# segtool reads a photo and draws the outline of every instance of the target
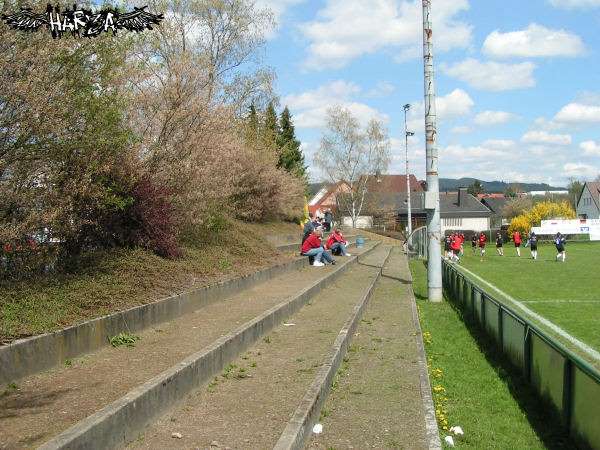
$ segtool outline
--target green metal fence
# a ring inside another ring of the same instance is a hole
[[[443,283],[445,292],[467,314],[471,315],[485,332],[495,340],[498,347],[533,386],[540,396],[551,403],[559,413],[568,432],[575,440],[600,450],[600,372],[531,322],[495,298],[462,273],[457,267],[443,260]]]

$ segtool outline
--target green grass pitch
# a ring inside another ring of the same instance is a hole
[[[470,245],[466,245],[464,255],[461,259],[460,265],[481,277],[541,316],[549,320],[573,336],[596,350],[600,352],[600,243],[568,243],[566,247],[566,262],[557,262],[555,258],[557,252],[553,245],[545,244],[539,246],[538,259],[532,261],[530,249],[521,247],[521,258],[517,257],[513,242],[504,244],[504,256],[498,256],[494,243],[486,245],[486,254],[482,262],[478,250],[474,255]]]

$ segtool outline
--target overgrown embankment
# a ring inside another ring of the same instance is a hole
[[[186,238],[183,244],[183,257],[176,259],[166,259],[144,249],[115,249],[86,254],[72,264],[71,268],[51,275],[16,281],[0,281],[0,342],[5,343],[18,338],[55,330],[88,319],[134,306],[151,302],[170,295],[234,276],[252,272],[288,257],[276,253],[275,249],[265,241],[265,235],[276,233],[301,235],[299,226],[289,223],[249,224],[237,221],[231,221],[218,233]]]

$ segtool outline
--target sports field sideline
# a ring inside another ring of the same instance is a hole
[[[486,254],[482,261],[478,250],[474,255],[469,245],[465,245],[465,252],[459,265],[491,284],[507,297],[511,297],[527,309],[552,323],[545,326],[556,335],[560,334],[560,329],[574,338],[570,340],[563,335],[561,340],[596,366],[600,366],[600,295],[600,243],[583,242],[566,244],[566,263],[555,261],[556,251],[554,245],[544,244],[539,246],[538,259],[534,261],[528,248],[521,247],[521,258],[517,257],[514,245],[510,242],[504,245],[504,256],[499,256],[494,245],[487,244]],[[577,340],[581,341],[581,345],[577,345]],[[497,296],[497,292],[489,292]]]

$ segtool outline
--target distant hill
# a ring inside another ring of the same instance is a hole
[[[440,191],[455,191],[460,187],[467,187],[474,183],[477,179],[473,178],[462,178],[458,179],[444,178],[440,178]],[[483,187],[486,193],[500,193],[505,192],[508,186],[512,183],[500,181],[487,181],[479,180]],[[551,186],[545,183],[518,183],[522,190],[526,192],[533,191],[547,191],[564,190],[567,188]],[[322,187],[329,183],[319,182],[321,183],[310,183],[309,186],[310,197],[314,196]]]
[[[454,191],[461,187],[467,187],[477,180],[474,178],[462,178],[458,179],[440,178],[440,191]],[[551,186],[545,183],[517,183],[524,192],[535,191],[565,190],[565,187],[557,187]],[[511,183],[500,181],[487,181],[479,180],[486,193],[504,192]]]

